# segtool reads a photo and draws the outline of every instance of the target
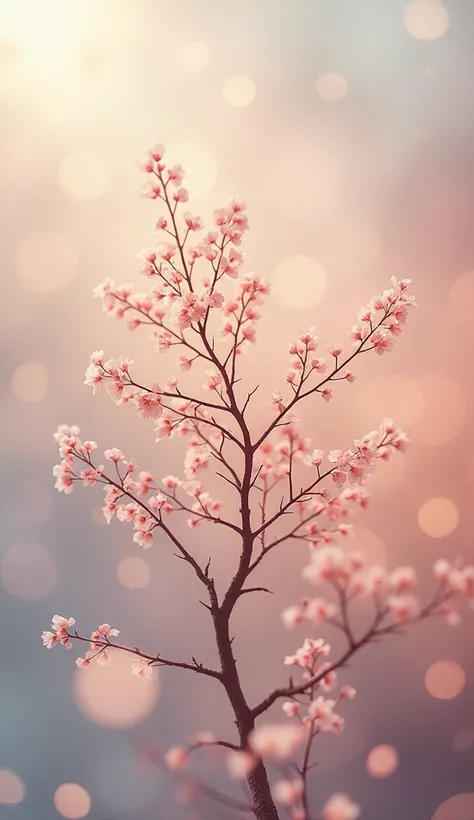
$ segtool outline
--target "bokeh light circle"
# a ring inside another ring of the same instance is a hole
[[[423,532],[431,538],[442,538],[452,533],[458,525],[459,521],[459,513],[457,508],[453,501],[448,498],[442,497],[434,497],[427,500],[421,507],[418,514],[418,523]]]
[[[212,58],[211,50],[208,44],[202,41],[191,41],[184,44],[177,52],[177,58],[179,66],[184,70],[190,73],[196,73],[205,69],[211,64]]]
[[[327,274],[323,267],[314,260],[304,255],[293,255],[282,260],[275,268],[271,282],[271,291],[273,296],[282,304],[288,307],[303,309],[317,305],[323,297],[327,286]]]
[[[450,700],[456,698],[462,691],[466,683],[466,675],[463,668],[457,662],[450,660],[440,660],[431,665],[427,671],[425,677],[425,686],[430,695],[441,700]]]
[[[474,748],[474,726],[461,728],[455,735],[453,739],[452,746],[453,750],[457,752],[465,752]]]
[[[329,72],[319,76],[316,81],[316,90],[321,99],[332,102],[340,101],[347,95],[348,87],[348,82],[344,76],[335,72]]]
[[[425,398],[425,405],[423,413],[410,430],[410,437],[415,443],[427,446],[441,446],[455,439],[463,430],[467,417],[467,406],[465,394],[459,385],[447,375],[443,373],[436,372],[423,374],[418,378]]]
[[[450,24],[450,18],[448,10],[441,0],[412,0],[406,4],[404,11],[404,24],[409,34],[415,38],[421,40],[432,40],[437,39],[442,36],[448,31]]]
[[[4,589],[11,594],[25,600],[38,600],[49,595],[55,586],[57,579],[57,571],[54,559],[50,553],[42,546],[32,543],[20,543],[11,547],[3,556],[1,567],[1,582]]]
[[[184,140],[175,142],[166,153],[173,157],[172,162],[181,164],[185,172],[183,185],[190,193],[190,197],[206,195],[216,184],[218,177],[218,166],[216,158],[210,149],[198,142]]]
[[[366,763],[366,767],[369,774],[376,778],[386,778],[393,774],[398,767],[399,757],[396,749],[389,745],[380,745],[373,748],[368,755]]]
[[[471,820],[474,816],[474,792],[469,793],[459,793],[449,798],[439,806],[431,820]]]
[[[129,589],[142,589],[149,583],[151,576],[150,569],[143,559],[139,557],[125,557],[119,564],[117,568],[117,576],[120,583],[125,587]]]
[[[132,673],[133,654],[111,650],[112,662],[110,666],[93,665],[86,669],[77,669],[75,673],[74,688],[75,701],[79,709],[90,721],[109,728],[120,728],[138,725],[150,715],[157,702],[159,691],[157,669],[150,681],[143,681]]]
[[[62,161],[58,170],[58,177],[59,183],[65,193],[73,199],[81,201],[90,201],[100,198],[105,192],[110,183],[111,175],[109,163],[106,157],[94,149],[83,148],[70,153]]]
[[[46,393],[49,376],[47,368],[42,363],[36,362],[27,362],[18,366],[13,373],[11,383],[12,390],[15,396],[22,401],[30,403],[34,403],[42,400]]]
[[[388,417],[392,418],[403,428],[413,425],[421,416],[425,407],[425,399],[420,382],[416,379],[400,374],[393,373],[379,376],[371,380],[355,384],[353,389],[360,416],[370,424],[375,423],[381,418]]]
[[[472,306],[474,305],[474,271],[467,271],[455,280],[450,289],[448,299],[448,308],[454,320],[459,324],[469,329],[474,330],[474,311]]]
[[[91,809],[91,799],[87,790],[78,784],[74,783],[64,783],[57,788],[54,797],[54,805],[59,814],[69,820],[78,820],[88,815]]]
[[[9,805],[16,805],[22,802],[25,796],[25,788],[22,780],[16,773],[9,769],[5,768],[0,768],[0,804]]]
[[[68,284],[77,272],[78,266],[78,258],[76,246],[72,240],[67,236],[58,232],[48,231],[39,231],[28,234],[22,241],[17,251],[16,258],[16,265],[18,274],[27,289],[36,293],[49,293],[62,288]]]
[[[227,104],[232,106],[243,107],[252,103],[256,96],[256,87],[254,83],[249,77],[239,75],[227,79],[223,84],[222,91],[224,100]]]

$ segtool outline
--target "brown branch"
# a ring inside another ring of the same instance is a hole
[[[195,661],[191,664],[184,662],[173,661],[158,655],[153,656],[142,652],[138,647],[128,647],[106,640],[97,640],[91,641],[91,638],[80,636],[76,631],[73,633],[66,633],[71,640],[76,640],[90,644],[92,643],[96,646],[100,646],[103,650],[112,648],[129,653],[141,659],[149,661],[149,666],[165,666],[175,668],[179,668],[191,671],[221,680],[222,676],[220,672],[203,666]]]

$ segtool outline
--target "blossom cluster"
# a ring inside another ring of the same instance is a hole
[[[117,637],[121,632],[117,629],[112,627],[108,624],[101,624],[92,632],[88,641],[90,648],[86,651],[85,656],[76,659],[76,665],[82,669],[89,668],[94,661],[101,666],[109,666],[112,661],[110,650],[123,648],[112,642],[111,638]],[[61,645],[68,649],[72,648],[71,639],[86,640],[80,637],[76,631],[70,631],[77,621],[72,617],[68,618],[58,615],[52,617],[51,631],[43,631],[42,636],[43,645],[49,649],[57,645]],[[135,657],[131,666],[131,672],[141,679],[148,680],[152,677],[154,669],[152,665],[154,659],[140,657],[140,650],[134,650]]]
[[[341,607],[361,598],[370,598],[376,603],[380,621],[385,620],[387,624],[398,626],[419,619],[426,611],[415,592],[417,583],[415,569],[410,566],[400,566],[389,572],[382,566],[368,565],[364,554],[359,551],[348,551],[336,546],[321,546],[310,553],[310,562],[302,571],[303,578],[318,587],[326,583],[335,594],[336,602],[322,597],[314,598],[304,597],[299,606],[291,606],[282,611],[283,622],[290,628],[306,622],[314,623],[333,622]],[[457,625],[460,621],[460,614],[453,604],[452,598],[463,597],[469,601],[470,606],[474,609],[474,565],[464,565],[460,559],[453,565],[441,558],[434,564],[433,573],[439,585],[428,614],[442,614],[450,625]]]
[[[182,370],[188,370],[204,350],[198,339],[189,340],[184,331],[192,330],[202,334],[212,312],[221,313],[221,336],[232,341],[233,356],[255,341],[256,322],[260,317],[259,306],[269,287],[259,276],[249,274],[243,275],[234,294],[228,294],[225,280],[240,279],[244,256],[239,248],[248,225],[245,202],[234,197],[227,206],[217,209],[213,215],[211,230],[206,232],[202,217],[180,209],[189,199],[188,191],[182,185],[185,174],[180,165],[167,166],[163,160],[165,149],[160,145],[152,149],[141,168],[149,178],[143,187],[142,196],[161,203],[165,212],[155,223],[160,240],[155,247],[140,252],[141,272],[154,283],[149,293],[135,293],[132,284],[117,285],[109,279],[95,289],[94,294],[101,299],[104,311],[109,315],[125,321],[128,329],[133,330],[141,325],[152,326],[152,337],[160,354],[177,345],[187,348],[180,361]]]
[[[301,333],[298,338],[290,342],[289,351],[291,358],[290,368],[286,371],[285,381],[291,389],[293,396],[291,403],[310,392],[318,392],[327,403],[332,399],[331,382],[343,380],[351,384],[356,380],[352,370],[347,367],[357,353],[373,350],[380,356],[392,349],[396,338],[400,335],[406,323],[409,309],[416,306],[415,298],[410,292],[411,279],[398,280],[392,276],[392,287],[372,299],[357,315],[357,322],[352,327],[350,333],[351,344],[356,347],[345,356],[343,350],[343,345],[339,343],[332,343],[326,348],[332,362],[330,366],[324,356],[319,355],[319,340],[313,327]],[[272,393],[270,403],[278,413],[283,413],[286,407],[281,391],[277,390]],[[327,373],[322,380],[314,387],[314,378]]]
[[[212,498],[196,478],[197,472],[207,466],[210,456],[210,449],[196,440],[192,441],[186,456],[185,470],[188,480],[184,481],[172,475],[165,476],[161,481],[161,487],[156,484],[151,474],[145,471],[139,471],[135,460],[126,460],[121,450],[115,447],[104,451],[104,457],[115,466],[115,474],[111,477],[104,472],[106,466],[93,464],[91,455],[97,448],[96,442],[90,441],[83,442],[80,438],[80,429],[76,426],[60,425],[55,436],[63,460],[53,468],[57,490],[67,493],[71,493],[75,482],[80,481],[87,487],[103,484],[105,492],[104,516],[108,524],[115,515],[120,522],[132,522],[135,530],[133,539],[141,548],[152,546],[154,529],[163,525],[163,517],[175,511],[184,511],[192,514],[187,523],[192,529],[204,519],[216,521],[221,505],[220,501]],[[177,497],[178,488],[191,499],[188,505]]]

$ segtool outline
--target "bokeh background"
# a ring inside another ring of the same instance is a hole
[[[52,435],[59,423],[76,423],[102,447],[118,446],[158,476],[181,470],[182,445],[154,444],[153,428],[81,384],[90,351],[103,347],[108,356],[128,354],[156,380],[174,372],[174,361],[157,355],[144,335],[130,335],[102,314],[90,292],[104,277],[140,284],[137,251],[153,245],[156,205],[137,196],[142,182],[135,163],[158,140],[187,168],[192,210],[207,217],[231,195],[242,194],[248,200],[251,231],[246,240],[247,266],[272,282],[274,291],[259,329],[259,346],[244,363],[249,384],[262,383],[255,421],[268,417],[265,395],[279,386],[286,367],[287,342],[299,328],[315,325],[327,343],[343,338],[357,310],[393,276],[412,277],[419,304],[393,354],[358,362],[356,384],[337,389],[329,409],[322,401],[302,416],[316,447],[345,447],[388,415],[404,426],[413,442],[407,454],[382,467],[371,483],[375,498],[361,520],[355,543],[388,566],[414,562],[427,595],[432,562],[439,556],[472,558],[473,436],[472,432],[474,300],[474,148],[474,4],[467,0],[238,0],[1,0],[0,42],[2,235],[1,551],[0,816],[20,820],[84,817],[177,820],[200,811],[203,818],[232,816],[223,808],[176,805],[173,782],[156,764],[156,754],[203,728],[232,734],[230,714],[216,683],[164,669],[159,692],[130,676],[129,663],[82,673],[73,665],[77,652],[45,652],[39,637],[55,612],[75,616],[84,633],[106,620],[122,630],[123,639],[144,649],[212,662],[213,650],[205,611],[197,603],[198,587],[164,542],[143,553],[132,542],[131,530],[102,520],[102,492],[78,488],[69,498],[54,493],[51,469],[58,457]],[[433,622],[365,651],[341,677],[357,687],[360,696],[346,711],[346,734],[325,741],[312,782],[316,807],[334,791],[347,792],[363,806],[363,820],[474,820],[474,695],[473,613],[457,629]],[[299,576],[307,554],[294,545],[268,562],[264,580],[276,594],[244,601],[235,618],[236,650],[251,700],[286,679],[282,656],[300,644],[304,635],[284,632],[278,612],[310,591]],[[214,550],[222,576],[236,557],[230,544],[209,542],[205,529],[194,534],[197,550]],[[227,788],[221,765],[207,758],[203,765],[211,782]]]

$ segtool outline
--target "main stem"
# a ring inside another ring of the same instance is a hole
[[[248,738],[255,725],[251,710],[242,691],[229,633],[229,619],[226,613],[221,608],[213,613],[217,645],[221,662],[222,682],[227,694],[235,716],[235,721],[239,734],[240,743],[245,749],[248,745]],[[257,820],[279,820],[279,816],[272,796],[266,770],[261,761],[247,777],[247,781],[251,795],[252,807]]]
[[[222,681],[234,713],[240,741],[242,748],[248,748],[248,738],[255,726],[254,718],[242,690],[230,639],[229,626],[232,611],[240,595],[251,564],[254,540],[251,523],[250,496],[252,481],[254,446],[243,413],[238,407],[231,380],[224,364],[220,362],[206,336],[205,327],[200,326],[200,335],[207,352],[222,376],[226,389],[230,411],[236,420],[242,434],[244,458],[244,468],[240,491],[242,534],[242,549],[238,567],[220,606],[215,599],[211,600],[211,612],[213,619],[217,645],[221,665]],[[267,774],[263,762],[259,762],[247,777],[255,817],[259,820],[279,820],[279,815],[272,797]]]

